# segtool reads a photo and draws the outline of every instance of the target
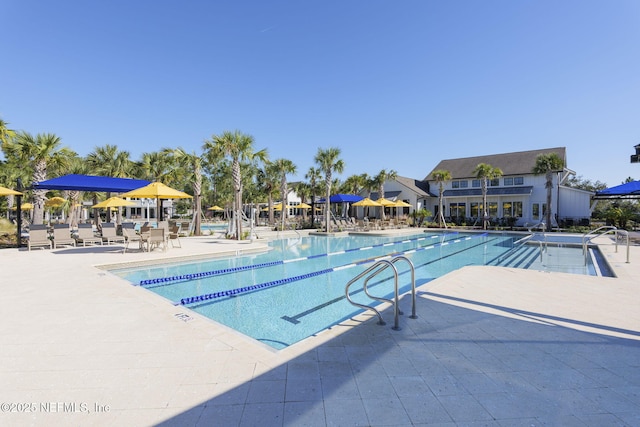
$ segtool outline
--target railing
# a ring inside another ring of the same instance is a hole
[[[365,310],[373,310],[377,315],[379,320],[377,324],[382,325],[386,324],[382,317],[381,313],[374,307],[358,303],[352,300],[349,291],[350,286],[367,275],[363,285],[363,291],[369,298],[383,302],[387,302],[394,305],[394,330],[400,330],[399,321],[399,315],[403,314],[399,309],[399,301],[398,270],[394,264],[400,260],[404,260],[409,264],[411,271],[412,299],[412,315],[409,317],[413,319],[417,318],[416,311],[415,269],[412,262],[406,256],[397,256],[390,260],[383,259],[378,261],[349,281],[345,288],[345,295],[347,300],[353,305],[361,308]],[[368,281],[387,269],[391,267],[394,277],[394,299],[390,299],[374,296],[369,293],[368,288]]]
[[[614,226],[602,226],[598,228],[582,235],[582,243],[583,253],[585,257],[585,265],[587,264],[588,258],[588,252],[587,248],[592,239],[596,237],[602,236],[608,234],[614,234],[615,240],[615,252],[618,253],[618,243],[620,235],[626,237],[626,263],[630,263],[630,246],[629,235],[627,231],[618,229]]]

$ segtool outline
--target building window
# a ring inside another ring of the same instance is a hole
[[[512,186],[514,181],[513,182],[513,177],[508,177],[510,178],[504,178],[504,186]]]
[[[513,184],[516,185],[523,185],[524,183],[524,177],[514,177],[513,180]]]
[[[471,211],[470,212],[472,217],[476,218],[480,216],[479,210],[480,212],[481,203],[473,202],[472,202],[470,206]]]
[[[515,201],[513,202],[503,202],[502,209],[502,215],[505,217],[522,217],[522,201]]]
[[[489,180],[488,185],[489,187],[493,187],[501,185],[500,184],[499,178],[497,178]]]
[[[452,188],[456,189],[459,188],[468,188],[468,181],[466,180],[459,180],[455,181],[452,181]]]
[[[477,188],[481,187],[481,181],[479,179],[475,179],[473,180],[472,181],[472,187]]]
[[[454,218],[457,217],[464,217],[466,213],[466,204],[464,203],[450,203],[450,217]]]
[[[532,219],[537,220],[541,219],[540,218],[540,204],[536,203],[532,204]]]

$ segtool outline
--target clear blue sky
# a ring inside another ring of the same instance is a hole
[[[64,144],[84,156],[96,147],[114,143],[137,160],[142,153],[177,146],[199,153],[204,139],[236,128],[255,137],[256,149],[267,148],[271,159],[288,158],[298,166],[298,173],[289,180],[304,179],[318,148],[341,147],[346,169],[340,178],[362,173],[376,174],[382,169],[394,169],[402,176],[422,179],[443,159],[566,146],[569,167],[585,178],[615,186],[629,176],[640,180],[640,165],[628,162],[634,145],[640,144],[640,0],[379,1],[375,0],[135,1],[56,1],[2,0],[2,64],[0,68],[0,116],[15,130],[56,133]]]

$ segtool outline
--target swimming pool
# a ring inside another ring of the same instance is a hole
[[[270,251],[261,254],[160,266],[111,271],[127,280],[243,333],[276,349],[284,348],[349,318],[362,311],[345,300],[344,291],[346,283],[378,259],[396,254],[402,254],[411,260],[416,269],[416,285],[421,285],[466,265],[503,265],[530,268],[536,263],[550,263],[549,249],[541,258],[536,245],[513,246],[522,235],[450,232],[446,233],[420,233],[408,236],[303,237],[270,241]],[[378,296],[391,297],[394,291],[390,273],[384,273],[369,284],[369,289]],[[410,290],[410,275],[407,267],[399,265],[401,293]],[[357,303],[372,304],[359,287],[353,287],[353,298]],[[596,268],[592,265],[583,268],[583,274],[596,274]]]

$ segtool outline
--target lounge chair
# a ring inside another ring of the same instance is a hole
[[[130,242],[138,242],[140,250],[144,250],[144,242],[142,236],[136,232],[134,228],[130,227],[125,227],[123,226],[122,230],[125,241],[125,245],[122,253],[126,253],[127,248],[128,250]]]
[[[32,224],[29,230],[28,245],[28,249],[30,252],[32,247],[40,247],[44,248],[46,245],[50,250],[52,247],[52,242],[49,237],[48,226],[44,225],[38,225]]]
[[[76,241],[71,235],[71,230],[69,224],[55,224],[53,227],[53,247],[54,249],[60,246],[76,246]]]
[[[76,239],[75,239],[77,244],[83,243],[82,244],[84,247],[88,244],[98,244],[102,245],[102,238],[95,235],[93,231],[93,227],[92,224],[78,224],[78,235]]]
[[[103,242],[107,242],[107,244],[118,243],[125,243],[125,237],[117,235],[116,228],[114,223],[102,223],[102,238]]]

